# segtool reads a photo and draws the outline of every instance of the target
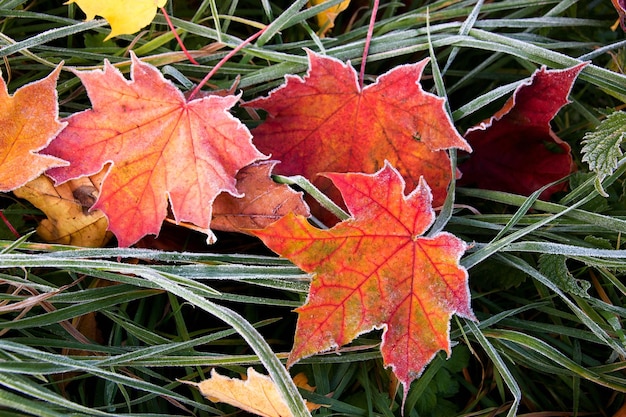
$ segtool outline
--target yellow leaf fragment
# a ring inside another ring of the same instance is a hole
[[[102,247],[111,239],[112,234],[107,232],[108,222],[103,213],[99,210],[89,211],[97,196],[104,172],[89,177],[83,177],[69,181],[56,187],[47,176],[41,176],[14,191],[15,196],[28,200],[36,207],[43,211],[47,218],[41,221],[37,231],[40,237],[47,242],[73,245],[84,247]]]
[[[271,378],[257,372],[252,368],[247,368],[247,380],[234,379],[218,374],[214,368],[211,372],[211,377],[195,385],[206,398],[213,402],[221,402],[229,404],[251,413],[266,417],[293,417]],[[294,379],[297,385],[305,389],[314,390],[308,384],[306,378],[299,374]],[[310,411],[320,407],[316,404],[306,403]]]
[[[64,4],[76,3],[83,11],[86,15],[87,20],[94,19],[96,15],[100,16],[107,20],[111,28],[111,32],[105,39],[105,41],[115,36],[123,34],[133,34],[151,23],[155,16],[158,8],[162,7],[166,4],[167,0],[108,0],[104,1],[100,0],[70,0]]]
[[[344,0],[339,4],[331,7],[316,15],[316,19],[319,27],[318,33],[320,37],[324,37],[334,26],[334,22],[339,13],[345,10],[350,5],[350,0]],[[324,3],[329,0],[309,0],[309,7]]]

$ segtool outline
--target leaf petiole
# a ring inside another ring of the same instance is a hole
[[[214,67],[201,81],[195,88],[189,96],[188,99],[190,101],[199,93],[201,89],[216,72],[233,56],[242,49],[264,33],[267,30],[268,26],[267,26],[262,29],[248,38],[242,42],[220,60]]]
[[[375,0],[372,8],[372,12],[365,41],[364,49],[362,57],[359,77],[359,81],[361,89],[363,88],[365,72],[365,68],[370,46],[371,40],[373,36],[373,32],[377,13],[379,6],[379,0]]]
[[[181,48],[182,51],[191,63],[195,65],[200,65],[191,55],[184,45],[184,44],[172,22],[167,12],[164,7],[161,7],[160,10],[164,17],[173,35]]]

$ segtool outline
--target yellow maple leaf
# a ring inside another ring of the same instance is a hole
[[[223,402],[263,417],[289,417],[293,416],[281,396],[274,382],[268,376],[258,373],[252,368],[248,368],[246,380],[230,378],[219,374],[213,369],[211,373],[211,377],[199,383],[188,383],[197,387],[206,398],[213,402]],[[308,384],[304,374],[299,374],[293,379],[297,386],[310,391],[315,389]],[[316,404],[306,403],[310,411],[320,407]]]
[[[111,239],[112,233],[107,231],[108,221],[100,210],[89,211],[97,196],[102,179],[107,172],[103,171],[90,177],[81,177],[55,187],[52,181],[47,177],[43,175],[13,191],[16,196],[27,200],[44,212],[47,218],[41,221],[37,231],[38,235],[47,242],[87,247],[102,247]]]
[[[152,22],[156,14],[158,8],[162,7],[166,4],[167,0],[108,0],[104,1],[100,0],[70,0],[64,4],[76,3],[83,11],[86,15],[87,20],[94,19],[96,15],[100,16],[107,20],[111,28],[111,32],[105,39],[105,41],[115,36],[123,34],[132,34],[138,31]]]
[[[331,7],[316,15],[316,18],[319,28],[318,34],[319,32],[320,37],[324,37],[334,26],[334,22],[339,13],[345,10],[350,5],[350,0],[345,0],[341,2],[341,3]],[[309,7],[324,3],[329,0],[309,0]]]

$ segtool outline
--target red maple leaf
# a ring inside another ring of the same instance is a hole
[[[281,161],[275,173],[286,175],[303,175],[336,201],[340,201],[337,191],[329,192],[330,182],[316,176],[322,172],[359,172],[372,173],[380,169],[386,159],[399,170],[411,187],[417,186],[420,177],[424,177],[433,190],[435,204],[440,205],[444,200],[451,177],[450,161],[444,149],[458,148],[470,151],[469,146],[454,127],[444,108],[444,99],[425,92],[418,83],[428,59],[415,64],[399,66],[379,77],[376,82],[363,88],[359,87],[356,71],[348,64],[307,51],[310,66],[305,78],[287,74],[285,84],[271,92],[268,97],[253,100],[243,105],[266,110],[269,114],[266,121],[253,130],[255,145],[262,151]]]
[[[93,108],[73,115],[66,119],[68,126],[46,150],[46,153],[71,161],[69,167],[51,169],[48,173],[57,183],[98,172],[106,163],[110,166],[94,209],[100,209],[108,217],[110,230],[116,235],[120,246],[129,246],[147,234],[157,234],[166,215],[168,197],[175,220],[193,223],[205,230],[211,240],[215,235],[209,230],[213,200],[223,191],[237,196],[235,176],[239,169],[265,156],[252,145],[249,130],[227,111],[240,99],[236,96],[209,96],[189,101],[151,65],[143,63],[133,54],[130,82],[107,61],[103,70],[75,72],[87,89]]]
[[[50,75],[45,78],[23,86],[16,91],[13,96],[8,94],[6,83],[0,78],[0,141],[0,191],[5,192],[15,190],[42,174],[46,170],[53,167],[68,165],[66,161],[36,152],[47,146],[65,125],[58,120],[58,109],[56,84],[61,68],[60,64]]]
[[[548,70],[544,67],[534,73],[528,82],[519,86],[513,95],[493,117],[467,130],[465,137],[475,151],[467,161],[459,165],[463,175],[459,182],[460,185],[475,185],[482,188],[528,195],[545,185],[565,177],[575,169],[570,146],[557,137],[550,127],[550,122],[561,108],[568,103],[568,96],[577,76],[587,64],[583,63],[570,68],[561,70]],[[568,184],[562,183],[549,188],[542,193],[541,197],[548,200],[554,192],[563,190]]]
[[[397,170],[387,163],[376,174],[342,173],[323,174],[339,189],[350,212],[353,217],[326,230],[313,228],[303,216],[288,215],[262,230],[253,232],[272,250],[289,259],[303,270],[314,274],[306,304],[296,310],[299,314],[294,345],[288,360],[288,366],[304,357],[349,343],[360,334],[376,328],[385,328],[381,350],[386,366],[391,366],[407,392],[411,381],[417,378],[439,350],[444,350],[450,355],[449,323],[452,313],[474,319],[470,304],[467,271],[459,265],[459,259],[466,249],[465,242],[446,232],[441,232],[431,237],[422,236],[434,221],[431,191],[422,178],[416,189],[405,197],[405,182]]]

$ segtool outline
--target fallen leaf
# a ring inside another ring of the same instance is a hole
[[[70,161],[71,166],[51,169],[47,174],[58,183],[98,172],[106,165],[106,175],[98,198],[92,209],[99,209],[107,216],[110,230],[116,235],[120,246],[129,246],[147,234],[157,234],[166,215],[168,198],[176,222],[191,222],[204,230],[210,242],[214,241],[214,235],[209,229],[212,212],[212,204],[218,194],[224,191],[236,196],[240,195],[236,188],[235,174],[243,167],[265,156],[252,145],[250,131],[227,111],[239,100],[238,96],[209,96],[188,101],[155,67],[141,62],[132,54],[131,81],[126,80],[121,73],[106,60],[103,70],[75,71],[87,89],[93,108],[67,117],[68,126],[44,152]]]
[[[321,38],[325,37],[328,32],[334,27],[334,22],[337,16],[343,11],[348,8],[351,0],[345,0],[340,3],[334,6],[332,6],[320,13],[316,14],[316,20],[319,28],[318,33]],[[324,3],[329,0],[310,0],[308,3],[309,7]]]
[[[36,153],[48,145],[66,124],[59,122],[56,83],[62,66],[60,64],[50,75],[45,78],[23,86],[16,91],[13,96],[9,95],[6,84],[0,77],[0,124],[2,128],[0,132],[0,192],[9,192],[36,178],[49,168],[67,165],[66,161],[50,156]]]
[[[302,193],[296,192],[286,185],[276,183],[270,178],[271,172],[278,161],[261,161],[243,168],[236,174],[237,188],[243,197],[237,198],[225,193],[220,194],[216,199],[213,205],[213,218],[210,226],[216,230],[249,233],[246,229],[259,229],[263,228],[287,214],[291,212],[308,217],[309,210],[302,197]]]
[[[41,221],[37,229],[38,235],[47,242],[85,247],[102,247],[112,238],[112,234],[107,231],[108,223],[103,213],[99,210],[89,211],[96,199],[104,173],[102,172],[91,177],[83,177],[69,181],[56,187],[50,179],[43,175],[15,190],[14,194],[18,197],[28,200],[36,207],[43,211],[47,218]]]
[[[267,417],[289,417],[293,416],[270,377],[257,372],[252,368],[247,368],[247,380],[234,379],[218,374],[216,370],[212,369],[210,378],[197,384],[193,383],[207,399],[213,402],[224,402],[251,413]],[[293,379],[297,386],[310,391],[315,390],[308,385],[307,379],[299,374]],[[320,405],[305,402],[309,410],[317,409]]]
[[[424,91],[418,82],[428,59],[415,64],[402,65],[380,76],[375,83],[363,88],[359,87],[356,71],[348,64],[307,51],[310,66],[305,78],[287,74],[285,84],[271,92],[269,96],[250,101],[243,106],[264,109],[269,113],[266,121],[253,130],[255,145],[262,151],[281,161],[275,173],[285,175],[303,175],[322,191],[336,202],[340,202],[341,197],[328,180],[317,176],[321,172],[359,172],[372,173],[380,169],[386,159],[401,172],[410,187],[416,187],[422,175],[432,188],[436,206],[443,203],[451,177],[450,161],[444,149],[458,148],[470,151],[470,147],[455,129],[444,108],[444,100]]]
[[[296,310],[299,315],[296,328],[294,345],[287,362],[288,367],[305,357],[347,344],[361,334],[376,328],[384,328],[381,352],[386,366],[390,366],[403,385],[406,394],[411,382],[419,376],[438,351],[443,350],[450,354],[449,323],[452,313],[475,320],[471,307],[467,271],[459,265],[459,260],[467,247],[463,241],[446,232],[440,232],[431,237],[422,236],[434,221],[431,191],[422,178],[416,189],[405,197],[405,182],[397,170],[387,163],[376,174],[340,173],[325,174],[341,192],[352,217],[328,230],[314,229],[303,216],[288,215],[265,229],[253,232],[271,249],[290,260],[304,271],[314,274],[306,304]]]
[[[513,95],[493,117],[467,130],[465,137],[475,151],[460,167],[463,174],[458,185],[473,185],[482,188],[519,194],[528,195],[545,185],[565,177],[575,169],[570,146],[555,135],[550,126],[550,122],[561,108],[568,103],[568,96],[577,76],[587,64],[583,63],[571,68],[560,70],[548,70],[544,67],[534,73],[530,80],[517,88]],[[562,183],[549,188],[541,194],[541,198],[549,199],[552,194],[565,188],[568,184]]]
[[[167,0],[109,0],[105,1],[97,0],[70,0],[64,4],[76,3],[83,11],[86,15],[86,20],[92,20],[97,15],[105,18],[111,27],[111,32],[103,41],[122,34],[132,34],[138,31],[152,22],[156,14],[158,8],[166,6]]]

